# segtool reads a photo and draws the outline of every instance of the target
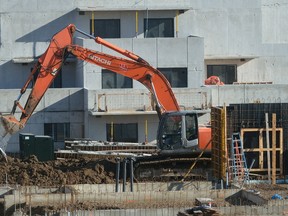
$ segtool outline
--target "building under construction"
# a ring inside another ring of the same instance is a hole
[[[86,62],[73,55],[67,56],[50,86],[37,106],[24,128],[9,139],[6,152],[14,158],[8,157],[8,163],[1,163],[1,212],[8,216],[18,211],[33,214],[52,214],[76,212],[80,209],[90,214],[90,210],[99,215],[106,215],[105,209],[109,209],[112,216],[114,209],[123,210],[125,215],[133,208],[132,215],[142,214],[141,208],[147,214],[164,215],[189,215],[215,207],[217,211],[227,215],[240,213],[248,215],[274,215],[286,214],[287,186],[277,183],[286,183],[287,163],[286,113],[288,101],[287,51],[288,41],[286,21],[288,17],[288,2],[263,0],[245,1],[218,1],[188,0],[179,1],[167,0],[164,5],[160,0],[110,1],[99,0],[66,2],[53,0],[48,3],[39,1],[0,0],[0,114],[7,115],[14,113],[16,118],[27,116],[20,104],[25,104],[36,83],[35,64],[51,42],[56,47],[58,40],[50,40],[56,32],[72,24],[84,31],[76,31],[71,43],[117,57],[120,53],[115,53],[102,43],[97,44],[95,38],[99,36],[116,45],[140,56],[165,76],[182,112],[192,110],[200,113],[198,123],[212,129],[212,143],[202,151],[195,151],[192,158],[166,159],[170,164],[165,166],[158,160],[145,162],[165,172],[168,177],[179,171],[182,182],[157,181],[153,177],[147,182],[134,180],[134,156],[138,154],[153,156],[159,150],[155,145],[159,120],[155,106],[155,96],[136,80]],[[198,169],[204,171],[196,181],[184,177]],[[188,171],[180,172],[184,161],[191,167]],[[69,148],[71,159],[60,152],[65,148]],[[212,77],[220,78],[216,83],[206,83]],[[44,72],[49,70],[40,61],[39,66]],[[30,144],[24,153],[21,144]],[[64,52],[54,52],[54,56],[64,56]],[[134,143],[129,147],[115,143]],[[68,142],[82,140],[81,145]],[[98,146],[91,148],[90,143],[95,141]],[[78,157],[82,154],[87,155],[85,159]],[[55,76],[53,69],[48,75]],[[144,173],[151,174],[149,167]],[[38,146],[35,140],[42,141]],[[265,183],[258,187],[256,183]]]

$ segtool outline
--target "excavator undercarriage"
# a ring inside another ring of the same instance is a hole
[[[180,151],[174,151],[162,153],[155,144],[135,143],[123,143],[94,141],[83,139],[67,139],[65,142],[65,150],[59,150],[55,152],[55,157],[58,159],[72,158],[77,159],[83,158],[90,159],[105,159],[111,161],[118,161],[121,163],[133,161],[133,167],[134,177],[138,182],[147,181],[166,181],[195,180],[208,180],[211,175],[211,151],[202,151],[188,148],[186,152]]]

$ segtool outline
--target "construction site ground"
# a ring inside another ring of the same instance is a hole
[[[32,156],[24,161],[17,158],[8,157],[8,161],[2,160],[0,164],[0,177],[1,185],[20,186],[58,187],[62,187],[66,185],[97,184],[115,184],[115,169],[116,165],[115,161],[103,159],[99,160],[87,159],[60,159],[52,161],[42,162],[38,161],[35,156]],[[152,208],[183,207],[193,205],[194,201],[190,203],[177,202],[173,202],[173,205],[168,203],[167,200],[163,200],[163,202],[151,203],[144,202],[120,204],[115,203],[104,206],[100,203],[96,204],[87,202],[84,204],[80,202],[72,205],[74,209],[90,209],[95,208],[99,209],[116,208],[122,209],[129,208]],[[281,195],[282,200],[288,198],[288,186],[284,184],[271,186],[273,185],[265,183],[261,184],[256,184],[244,185],[244,189],[253,193],[267,200],[272,200],[274,195]],[[217,206],[250,205],[255,205],[255,203],[247,201],[248,202],[243,201],[240,205],[237,199],[228,200],[224,198],[215,199],[214,201]],[[64,208],[60,205],[58,206],[53,206],[54,210]],[[128,178],[127,181],[131,181]]]

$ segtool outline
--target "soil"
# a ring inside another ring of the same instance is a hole
[[[36,156],[32,156],[25,160],[21,160],[17,158],[8,157],[6,163],[3,159],[0,163],[0,184],[4,184],[26,186],[34,185],[41,186],[54,186],[74,184],[105,184],[114,183],[115,180],[114,173],[116,165],[114,160],[102,160],[80,159],[74,159],[56,160],[43,162],[39,161]]]
[[[51,187],[76,184],[108,184],[115,183],[115,179],[116,161],[112,159],[61,159],[44,162],[38,161],[37,156],[32,156],[25,160],[21,160],[17,158],[7,157],[7,163],[4,159],[0,161],[0,184],[27,186],[35,185],[43,187],[44,186],[53,186]],[[286,200],[288,196],[288,189],[287,185],[277,185],[273,186],[266,184],[261,184],[257,185],[249,185],[249,188],[244,189],[255,191],[260,196],[270,201],[275,193],[280,195]],[[141,206],[131,203],[124,205],[122,204],[110,203],[106,206],[102,203],[88,203],[80,203],[72,204],[75,206],[69,206],[70,209],[107,209],[130,208],[141,208],[145,207],[150,208],[153,206],[153,203],[146,203],[147,207],[142,202]],[[50,206],[39,206],[32,210],[36,212],[44,212],[63,209],[63,206],[54,206],[53,208]],[[193,205],[193,203],[184,203],[173,203],[173,206],[183,207],[186,206]],[[167,207],[168,203],[163,200],[163,203],[157,203],[154,207]],[[219,203],[223,203],[222,199]]]

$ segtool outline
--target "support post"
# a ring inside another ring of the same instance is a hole
[[[126,190],[126,176],[127,178],[126,174],[127,160],[127,158],[123,159],[123,192],[127,191]]]
[[[135,160],[132,156],[130,159],[130,191],[133,192],[133,183],[134,175],[133,171],[134,167],[133,169],[134,161]]]
[[[118,192],[119,192],[119,183],[120,169],[120,158],[116,158],[116,186],[115,191]]]
[[[276,183],[276,113],[273,113],[272,116],[272,184],[275,185]]]
[[[268,175],[268,181],[270,185],[271,183],[271,170],[270,155],[270,143],[269,132],[269,128],[268,113],[265,113],[266,130],[266,142],[267,146],[266,144],[267,152],[267,159]]]

